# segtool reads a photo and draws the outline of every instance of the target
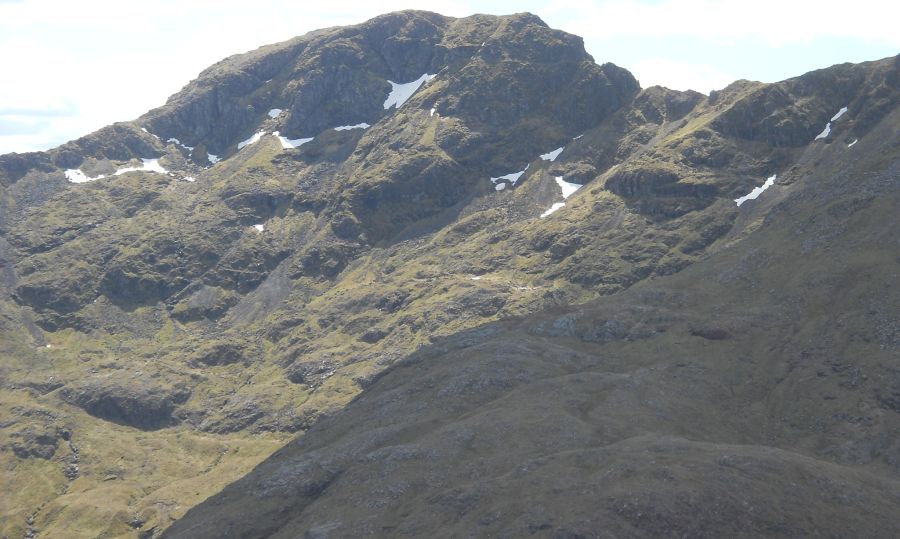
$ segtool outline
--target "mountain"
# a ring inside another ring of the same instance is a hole
[[[897,535],[898,463],[900,300],[896,291],[900,58],[835,66],[774,84],[740,81],[710,95],[641,86],[623,67],[593,62],[579,38],[550,28],[534,15],[451,17],[405,10],[350,27],[325,29],[216,63],[159,108],[46,152],[0,156],[0,455],[4,472],[0,533],[9,536],[128,537],[424,535],[570,536],[617,535]]]

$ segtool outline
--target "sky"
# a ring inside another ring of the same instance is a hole
[[[294,37],[318,28],[358,23],[382,13],[403,9],[425,9],[456,17],[477,13],[505,14],[526,11],[537,14],[552,27],[583,36],[586,48],[597,62],[612,62],[632,71],[644,87],[657,84],[680,90],[691,89],[707,93],[740,78],[772,82],[838,63],[867,61],[900,54],[900,3],[890,0],[616,0],[486,1],[450,0],[410,2],[345,0],[328,2],[248,0],[0,0],[0,154],[48,149],[117,121],[130,120],[159,105],[213,63],[230,55]]]

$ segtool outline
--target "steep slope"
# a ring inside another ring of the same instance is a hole
[[[341,409],[394,362],[438,340],[495,320],[615,294],[643,281],[675,273],[723,248],[736,248],[764,222],[759,207],[813,172],[837,170],[817,161],[842,147],[852,159],[877,160],[893,155],[885,134],[872,135],[898,101],[898,59],[838,66],[772,85],[741,81],[712,96],[654,88],[643,90],[628,72],[610,64],[596,65],[577,37],[551,29],[533,15],[449,17],[413,11],[386,15],[354,27],[326,29],[225,60],[208,69],[160,108],[44,153],[0,156],[0,410],[4,486],[20,495],[0,500],[0,534],[154,535],[191,506],[237,478],[296,433]],[[738,207],[734,201],[776,174],[777,182],[756,201]],[[815,137],[845,105],[824,138]]]
[[[442,341],[391,368],[349,406],[276,453],[252,473],[189,512],[164,537],[322,537],[391,536],[594,537],[695,536],[699,537],[898,536],[900,497],[900,392],[900,317],[898,220],[893,216],[900,202],[900,109],[879,120],[862,148],[839,143],[809,147],[791,185],[774,187],[741,220],[762,222],[742,241],[675,275],[637,284],[626,291],[582,306],[562,308],[519,320],[491,324]]]

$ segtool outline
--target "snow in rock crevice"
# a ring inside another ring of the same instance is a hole
[[[131,166],[118,169],[113,175],[117,176],[133,171],[153,172],[165,174],[169,172],[161,166],[158,159],[152,158],[142,159],[142,165],[137,167]],[[72,183],[85,183],[98,180],[107,177],[103,173],[95,177],[88,176],[79,169],[66,169],[65,176],[68,181]]]
[[[159,164],[159,159],[142,159],[142,165],[139,167],[126,167],[118,169],[115,173],[116,176],[130,172],[138,171],[149,172],[154,172],[163,174],[167,174],[169,172]]]
[[[774,184],[775,180],[776,180],[778,175],[774,174],[768,178],[763,185],[755,188],[749,193],[739,198],[735,199],[737,206],[741,206],[742,204],[748,200],[754,200],[761,194]]]
[[[65,172],[65,176],[68,181],[72,183],[85,183],[101,179],[106,176],[102,174],[96,177],[89,177],[79,169],[67,169]]]
[[[365,122],[353,125],[349,125],[339,126],[334,128],[335,131],[340,131],[358,129],[367,129],[371,126]]]
[[[560,175],[559,177],[555,177],[555,181],[560,188],[563,199],[566,200],[579,189],[584,185],[565,181]],[[551,207],[541,214],[539,218],[544,218],[552,214],[565,206],[565,202],[558,202],[551,205]]]
[[[189,151],[189,152],[193,152],[194,148],[186,145],[182,143],[179,139],[172,137],[171,137],[165,142],[170,142],[175,144]]]
[[[398,83],[388,80],[391,85],[392,89],[389,95],[383,104],[383,108],[386,110],[392,107],[400,108],[424,83],[433,79],[437,75],[431,75],[426,73],[414,81],[406,83]]]
[[[584,185],[564,181],[562,176],[554,178],[557,184],[558,184],[562,192],[562,195],[564,200],[568,198]]]
[[[270,118],[275,118],[279,116],[283,111],[283,109],[276,108],[272,108],[274,109],[269,110],[267,114]]]
[[[565,206],[564,201],[555,203],[547,210],[540,215],[540,218],[544,218],[552,214],[561,208]]]
[[[827,138],[830,134],[832,126],[832,122],[834,122],[841,118],[848,110],[848,107],[843,107],[832,117],[830,122],[828,122],[822,132],[815,137],[814,141]]]
[[[307,138],[291,139],[281,136],[279,131],[276,131],[271,134],[279,140],[281,144],[283,149],[290,149],[299,147],[308,142],[312,141],[314,137]]]
[[[436,109],[435,108],[431,108],[430,111],[430,116],[433,117],[436,111]]]
[[[854,146],[858,141],[858,139],[854,139],[854,141],[853,141],[847,145],[848,148]]]
[[[238,143],[237,148],[239,150],[245,147],[253,144],[259,141],[265,133],[264,131],[256,131],[252,136],[245,140]]]
[[[521,171],[507,174],[499,177],[491,177],[490,179],[492,183],[496,184],[499,182],[504,181],[508,182],[512,185],[514,185],[528,169],[530,165],[529,164],[526,168]]]
[[[256,224],[252,226],[256,231],[258,233],[262,233],[265,229],[265,228],[264,224]]]
[[[542,155],[541,154],[540,159],[552,162],[561,154],[565,147],[561,147],[553,151]]]
[[[826,126],[822,132],[815,137],[814,141],[827,138],[830,133],[831,129],[831,122],[828,122]]]

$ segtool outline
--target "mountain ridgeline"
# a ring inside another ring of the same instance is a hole
[[[900,57],[834,66],[774,84],[739,81],[709,95],[641,86],[625,68],[593,61],[578,37],[550,28],[534,15],[450,17],[406,10],[347,27],[325,29],[219,61],[158,108],[45,152],[0,155],[0,461],[3,469],[0,536],[135,537],[594,536],[897,536],[900,501],[900,229]]]

